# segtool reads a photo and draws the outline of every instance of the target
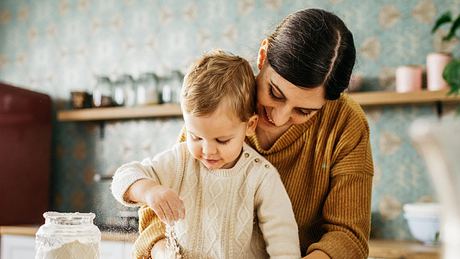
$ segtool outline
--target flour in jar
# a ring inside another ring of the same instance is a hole
[[[42,250],[42,255],[35,258],[52,259],[98,259],[99,257],[99,249],[98,244],[93,243],[89,243],[85,244],[78,241],[71,241],[73,242],[66,243],[59,247],[45,251]]]

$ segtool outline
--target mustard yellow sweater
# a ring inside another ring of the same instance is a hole
[[[330,101],[306,123],[293,126],[280,137],[269,150],[264,150],[259,144],[256,136],[247,139],[247,143],[255,149],[272,163],[278,170],[291,200],[294,212],[298,225],[302,257],[314,250],[321,250],[334,259],[339,258],[356,259],[368,257],[368,242],[370,230],[370,213],[373,167],[369,137],[369,129],[364,112],[351,98],[344,94],[338,100]],[[156,241],[164,236],[164,228],[159,220],[149,208],[143,207],[139,210],[140,220],[140,235],[135,244],[135,250],[137,258],[147,258],[151,248]]]

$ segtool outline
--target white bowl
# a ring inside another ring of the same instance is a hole
[[[426,244],[432,245],[438,242],[439,237],[440,225],[440,208],[439,204],[433,203],[414,203],[410,204],[405,204],[403,207],[404,212],[404,216],[408,223],[410,231],[414,238]]]

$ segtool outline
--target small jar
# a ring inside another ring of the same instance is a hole
[[[396,73],[396,91],[401,93],[419,91],[422,89],[422,67],[415,65],[409,65],[405,66],[401,66],[397,68]]]
[[[448,63],[452,60],[452,56],[450,54],[442,53],[431,53],[427,55],[426,63],[427,77],[427,89],[431,91],[446,89],[450,86],[448,84],[443,78],[443,73],[444,69]]]
[[[136,87],[135,82],[132,76],[127,74],[122,74],[124,75],[121,75],[120,79],[124,88],[125,98],[125,100],[124,105],[130,107],[136,106],[137,105],[136,94]]]
[[[43,215],[45,219],[45,224],[40,227],[36,234],[35,247],[35,259],[75,258],[96,259],[100,258],[100,252],[99,250],[101,238],[101,231],[92,223],[95,217],[95,213],[71,213],[45,212]]]
[[[105,76],[97,76],[96,79],[96,83],[94,87],[92,97],[93,103],[93,107],[107,107],[112,106],[112,89],[111,82],[109,78]]]
[[[121,79],[116,79],[112,85],[112,98],[114,106],[124,106],[125,102],[125,93],[124,84]]]
[[[180,102],[181,89],[183,82],[184,76],[180,71],[176,70],[172,72],[171,84],[172,88],[173,95],[172,93],[172,102],[175,103],[179,104]]]
[[[159,102],[158,79],[158,77],[153,73],[142,73],[136,82],[137,98],[137,104],[140,105],[151,105],[158,104]]]
[[[171,75],[167,75],[159,78],[159,84],[161,91],[161,103],[165,104],[168,103],[172,103],[174,100],[174,90],[172,84],[172,79]]]

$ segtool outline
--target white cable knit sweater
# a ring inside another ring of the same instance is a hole
[[[135,206],[140,204],[127,203],[123,198],[128,187],[136,181],[143,178],[152,178],[160,184],[170,187],[178,192],[185,205],[186,217],[173,226],[184,258],[217,258],[221,259],[250,258],[300,258],[298,230],[289,198],[280,179],[278,172],[271,164],[248,145],[244,144],[242,156],[232,169],[209,170],[198,161],[193,158],[188,151],[185,143],[178,143],[171,149],[159,154],[152,159],[146,159],[141,162],[134,162],[123,165],[115,173],[111,187],[113,194],[118,201],[128,206]]]

